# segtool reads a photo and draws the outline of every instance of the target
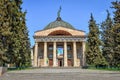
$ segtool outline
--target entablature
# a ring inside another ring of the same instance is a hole
[[[80,42],[85,41],[86,37],[87,36],[35,36],[34,39],[35,37],[35,42],[75,42],[73,41],[77,42]]]

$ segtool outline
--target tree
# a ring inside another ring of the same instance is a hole
[[[22,18],[22,23],[21,27],[23,27],[22,32],[21,30],[22,33],[21,34],[23,35],[21,39],[22,39],[21,46],[21,50],[20,51],[22,59],[21,62],[23,65],[24,66],[30,66],[31,64],[31,57],[30,52],[31,54],[30,49],[30,41],[28,35],[29,37],[28,32],[26,25],[26,24],[25,20],[26,22],[25,18],[26,12],[24,12],[24,13],[21,18]]]
[[[116,2],[112,2],[113,6],[114,10],[115,8],[114,15],[114,19],[113,17],[114,21],[114,22],[112,30],[114,35],[113,34],[114,40],[114,47],[113,45],[114,49],[113,47],[114,53],[114,64],[115,66],[119,66],[120,68],[120,56],[119,58],[120,54],[120,1],[114,1]]]
[[[89,22],[89,31],[87,41],[87,46],[88,44],[87,48],[86,55],[87,62],[88,64],[98,66],[107,64],[106,63],[106,62],[101,52],[100,47],[101,42],[99,38],[99,33],[100,35],[99,29],[91,13],[91,18]]]
[[[6,0],[0,0],[0,66],[6,65],[5,64],[5,62],[8,62],[7,55],[6,57],[8,48],[10,41],[9,40],[9,36],[11,36],[11,32],[10,31],[11,27],[9,27],[10,25],[10,16],[7,9],[8,9],[10,5],[10,1]]]
[[[20,27],[19,31],[20,29],[19,36],[20,34],[19,38],[20,36],[20,42],[21,40],[20,44],[21,48],[20,46],[20,52],[19,50],[20,54],[19,57],[20,55],[20,62],[19,60],[20,63],[18,64],[22,64],[19,66],[30,66],[31,65],[31,61],[30,52],[31,54],[30,49],[30,41],[28,35],[29,37],[28,33],[28,29],[27,31],[25,16],[26,16],[26,12],[22,12],[21,3],[22,5],[22,0],[15,0],[17,6],[19,10],[20,15],[21,14],[19,19],[20,19],[19,23],[20,21],[19,25]]]
[[[10,65],[11,64],[15,64],[16,65],[18,61],[19,63],[18,59],[21,57],[19,57],[20,43],[21,41],[20,40],[21,36],[20,38],[20,30],[21,32],[20,28],[20,24],[19,26],[20,22],[20,18],[21,14],[20,15],[19,10],[17,6],[16,5],[15,0],[10,0],[12,1],[6,0],[7,1],[11,2],[9,3],[10,5],[7,9],[6,7],[7,12],[8,12],[10,17],[9,20],[10,25],[8,26],[11,28],[10,31],[12,34],[12,35],[8,37],[8,38],[10,42],[8,46],[7,53],[8,53],[7,56],[9,60]]]
[[[102,48],[102,52],[105,58],[108,63],[108,66],[113,66],[114,65],[113,60],[114,62],[114,56],[113,58],[114,54],[113,56],[114,52],[113,48],[114,44],[114,41],[112,29],[113,25],[113,22],[110,16],[110,14],[108,10],[107,11],[107,17],[105,21],[103,23],[102,21],[101,30],[102,30],[101,33],[101,39],[103,43]]]
[[[11,27],[12,36],[9,38],[11,42],[9,46],[8,53],[9,53],[8,56],[10,60],[10,64],[11,63],[16,65],[16,67],[20,67],[29,66],[30,64],[30,58],[31,60],[30,53],[30,44],[28,36],[28,32],[25,21],[26,21],[25,18],[26,12],[22,12],[21,3],[22,5],[22,0],[12,0],[11,3],[11,8],[8,10],[11,10],[10,15],[11,13],[11,23],[12,27],[11,25],[12,29]]]
[[[30,53],[30,43],[28,35],[28,31],[26,26],[26,22],[25,18],[26,12],[23,12],[21,7],[22,3],[22,0],[0,0],[0,65],[2,65],[6,63],[6,62],[11,64],[15,64],[16,67],[29,66],[31,62],[29,61],[31,60]]]

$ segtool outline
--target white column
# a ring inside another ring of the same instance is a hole
[[[41,66],[40,61],[40,57],[38,57],[38,67],[40,67]]]
[[[44,67],[48,66],[47,65],[47,42],[44,42]]]
[[[40,56],[38,54],[37,60],[37,66],[40,67]],[[38,53],[41,51],[39,51],[40,49],[40,44],[38,48]]]
[[[33,51],[34,48],[31,48],[31,65],[34,66],[34,51],[33,53],[34,49]]]
[[[53,67],[56,67],[57,66],[56,55],[56,42],[54,42],[53,45]]]
[[[76,42],[73,42],[73,61],[74,65],[72,66],[77,67],[77,51],[75,50],[77,50],[76,46]]]
[[[35,49],[34,56],[34,67],[38,67],[37,62],[38,64],[37,60],[38,62],[38,43],[36,41],[35,45]]]
[[[68,66],[67,57],[67,42],[64,42],[64,67],[67,67]]]
[[[85,60],[85,42],[82,42],[82,56],[83,54],[82,58],[83,56],[82,60],[83,58],[82,62],[82,66],[85,66],[86,61]]]

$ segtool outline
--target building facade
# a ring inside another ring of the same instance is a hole
[[[33,66],[36,67],[81,67],[85,65],[85,40],[86,36],[84,31],[75,29],[72,25],[62,20],[61,17],[58,16],[56,20],[55,21],[50,23],[42,30],[37,31],[34,33],[34,37],[35,43],[33,50]]]

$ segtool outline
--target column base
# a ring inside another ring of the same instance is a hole
[[[63,67],[67,67],[69,66],[65,66]]]
[[[73,67],[81,67],[78,65],[73,65]]]
[[[53,67],[59,67],[57,65],[53,65]]]
[[[48,67],[48,65],[43,65],[40,67]]]
[[[34,64],[33,67],[38,67],[38,65],[36,64]]]
[[[39,66],[32,66],[36,68]]]
[[[68,67],[68,65],[64,65],[64,67]]]

